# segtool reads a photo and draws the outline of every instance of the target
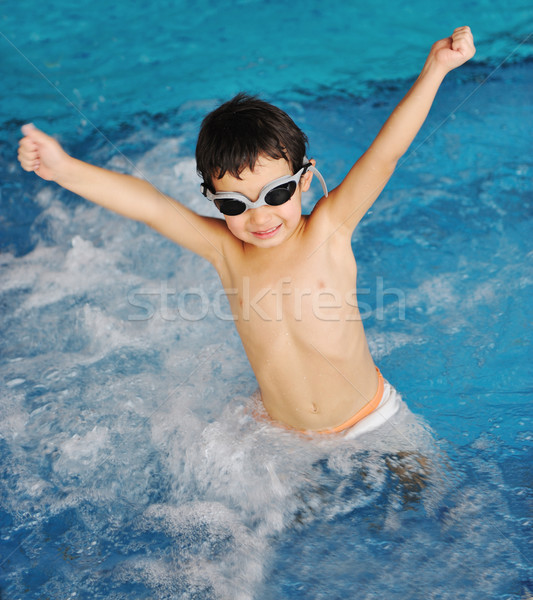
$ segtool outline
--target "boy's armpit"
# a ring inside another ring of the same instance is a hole
[[[367,152],[358,160],[338,187],[331,191],[330,196],[320,201],[325,204],[322,208],[333,226],[340,229],[345,229],[351,234],[362,218],[369,210],[384,188],[394,171],[396,163],[385,163],[376,159]]]

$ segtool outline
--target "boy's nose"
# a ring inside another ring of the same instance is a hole
[[[250,210],[250,220],[253,224],[260,225],[268,223],[272,219],[271,210],[268,206],[262,206],[259,208],[255,208]]]

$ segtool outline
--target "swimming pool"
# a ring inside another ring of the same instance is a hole
[[[158,0],[148,8],[119,2],[110,8],[98,2],[31,6],[9,3],[2,20],[2,80],[9,91],[1,103],[1,241],[2,280],[0,445],[2,462],[0,590],[2,598],[278,598],[524,599],[532,596],[528,473],[531,456],[531,201],[531,10],[517,1],[503,9],[481,2],[459,7],[449,3],[351,4],[335,11],[318,3],[274,3],[189,4]],[[20,124],[28,120],[58,135],[74,155],[127,172],[134,164],[154,183],[200,212],[210,211],[199,191],[192,157],[198,125],[205,112],[240,89],[256,91],[288,111],[309,136],[311,151],[330,186],[335,185],[371,140],[420,67],[430,43],[463,22],[471,25],[478,42],[477,60],[446,80],[422,133],[352,241],[359,266],[359,296],[374,359],[416,414],[399,429],[341,444],[332,440],[306,441],[255,422],[249,414],[255,384],[212,267],[141,226],[119,219],[19,170],[13,154]]]

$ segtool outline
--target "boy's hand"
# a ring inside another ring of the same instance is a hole
[[[27,124],[22,127],[22,132],[25,136],[19,141],[18,159],[23,169],[27,171],[33,171],[43,179],[55,181],[69,158],[69,155],[64,151],[56,140],[38,129],[32,124]]]
[[[475,48],[471,31],[467,25],[454,30],[452,36],[438,41],[434,43],[428,57],[428,62],[433,60],[440,66],[444,68],[446,73],[460,66],[474,56],[475,52]]]

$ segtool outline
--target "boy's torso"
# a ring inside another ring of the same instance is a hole
[[[236,326],[259,384],[262,400],[271,418],[298,429],[319,430],[337,426],[345,422],[372,398],[377,388],[377,375],[368,347],[356,302],[356,265],[351,248],[350,235],[338,230],[333,232],[315,218],[303,216],[300,229],[280,246],[266,250],[250,247],[235,239],[225,249],[225,258],[217,268],[228,297]]]

